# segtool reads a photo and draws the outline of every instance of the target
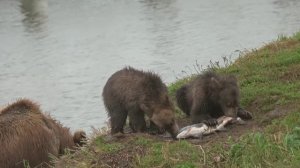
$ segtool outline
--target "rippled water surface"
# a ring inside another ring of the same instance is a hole
[[[184,75],[183,71],[189,73],[196,72],[193,68],[197,60],[198,64],[206,66],[210,60],[222,62],[222,56],[231,56],[234,60],[237,56],[234,51],[258,47],[267,42],[276,39],[278,35],[290,35],[300,30],[300,1],[294,0],[263,0],[257,1],[243,0],[111,0],[0,0],[0,106],[22,97],[29,98],[41,104],[41,108],[49,113],[73,130],[80,128],[90,131],[91,126],[102,127],[107,116],[103,106],[101,95],[102,89],[109,76],[114,72],[127,65],[146,70],[151,70],[160,74],[165,82],[169,83]]]

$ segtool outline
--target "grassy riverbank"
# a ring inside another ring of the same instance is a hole
[[[186,140],[174,141],[165,138],[143,134],[127,134],[112,141],[108,140],[106,136],[102,135],[95,136],[86,147],[84,147],[75,153],[67,155],[58,160],[57,167],[154,167],[171,168],[208,167],[296,167],[300,166],[300,33],[288,38],[282,37],[277,41],[271,43],[261,48],[241,53],[241,57],[232,64],[224,68],[219,68],[215,65],[212,66],[215,71],[225,74],[233,74],[237,76],[241,91],[241,102],[243,107],[253,113],[254,119],[245,125],[232,127],[227,132],[205,137],[201,140]],[[188,77],[168,86],[170,94],[174,96],[174,92],[178,88],[192,77]],[[178,118],[179,123],[186,123],[187,119],[179,113]]]

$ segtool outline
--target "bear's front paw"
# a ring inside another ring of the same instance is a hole
[[[242,108],[239,108],[237,114],[237,116],[241,118],[241,119],[248,120],[252,119],[253,118],[252,113]]]
[[[202,122],[208,126],[214,126],[218,125],[218,123],[217,119],[212,118],[212,119],[205,120]]]

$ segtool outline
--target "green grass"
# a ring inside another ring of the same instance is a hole
[[[94,141],[94,142],[96,146],[98,151],[110,153],[115,152],[123,148],[124,146],[123,144],[118,142],[119,143],[108,143],[104,141],[103,137],[97,137]]]
[[[138,145],[145,146],[145,147],[151,145],[149,144],[153,143],[153,140],[143,137],[137,137],[134,142],[137,146]]]
[[[267,131],[263,133],[259,132],[249,134],[240,139],[238,143],[232,143],[229,151],[224,151],[224,156],[225,154],[227,159],[224,166],[225,167],[289,167],[298,167],[300,164],[299,156],[300,158],[300,118],[299,111],[292,113],[283,119],[275,120],[272,125],[268,126]],[[296,113],[298,117],[294,118]]]
[[[278,167],[298,167],[300,163],[300,117],[300,109],[293,112],[283,118],[273,120],[272,124],[266,127],[263,132],[255,132],[242,136],[238,141],[234,141],[229,137],[227,141],[215,143],[213,147],[206,147],[205,151],[207,155],[207,160],[205,165],[209,167],[223,167],[227,168],[243,167],[247,168],[258,167],[271,167],[269,168]],[[215,163],[214,156],[220,156],[223,160],[218,163]]]
[[[176,90],[177,90],[184,84],[193,79],[193,76],[191,76],[181,79],[177,80],[176,82],[172,83],[168,86],[168,91],[171,97],[175,100],[174,97],[175,99]]]
[[[129,139],[112,142],[106,142],[103,135],[93,139],[91,144],[79,151],[74,155],[70,154],[61,160],[65,162],[66,167],[104,167],[96,160],[102,155],[112,155],[112,157],[118,157],[125,150],[129,150],[135,146],[143,147],[144,154],[133,153],[132,160],[130,161],[131,167],[190,168],[197,167],[220,167],[228,168],[243,167],[247,168],[258,167],[288,167],[293,168],[299,167],[300,163],[300,32],[291,37],[280,36],[278,41],[273,42],[259,49],[242,52],[240,57],[232,64],[226,64],[226,67],[221,68],[215,63],[210,66],[212,70],[222,74],[233,74],[237,76],[241,92],[241,102],[242,106],[251,111],[254,116],[254,121],[262,127],[259,132],[250,131],[240,137],[229,137],[221,142],[216,139],[208,145],[195,145],[190,142],[185,140],[179,141],[163,141],[150,136],[134,136]],[[173,100],[175,100],[176,90],[189,81],[192,80],[194,75],[183,78],[169,85],[168,90]],[[276,119],[272,119],[266,124],[259,123],[268,113],[275,109],[280,109],[284,115]],[[183,113],[176,107],[176,114],[177,118],[183,117]]]
[[[140,158],[138,162],[136,163],[135,167],[143,167],[147,168],[158,167],[164,167],[168,168],[179,167],[199,167],[199,166],[203,160],[203,154],[198,152],[200,151],[199,147],[195,147],[195,146],[188,142],[183,140],[184,141],[170,142],[165,143],[161,142],[154,142],[149,146],[149,150],[145,156],[145,157]]]

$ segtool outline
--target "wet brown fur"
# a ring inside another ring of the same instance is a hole
[[[1,168],[9,168],[13,167],[18,168],[24,167],[24,160],[32,167],[44,165],[48,165],[50,155],[57,157],[62,154],[66,148],[72,149],[76,146],[73,140],[73,137],[70,133],[69,128],[64,127],[58,122],[49,116],[42,113],[38,105],[27,99],[22,99],[4,108],[0,112],[0,144],[1,148],[0,153],[0,162]],[[77,142],[79,140],[75,138]]]
[[[151,121],[161,128],[164,128],[174,136],[178,130],[174,114],[174,108],[172,103],[169,98],[166,85],[162,82],[159,76],[151,72],[146,72],[137,70],[130,67],[127,67],[113,74],[108,80],[104,88],[102,93],[105,106],[107,110],[108,114],[111,118],[111,134],[122,132],[126,121],[127,116],[129,116],[129,122],[130,126],[134,132],[142,132],[146,130],[145,114],[149,117]]]
[[[218,75],[213,72],[206,72],[197,76],[194,80],[178,89],[176,95],[177,104],[181,110],[189,116],[191,116],[192,123],[198,123],[214,118],[218,118],[223,115],[234,116],[236,115],[239,104],[239,90],[235,76],[224,76]],[[233,110],[229,113],[229,108]]]

